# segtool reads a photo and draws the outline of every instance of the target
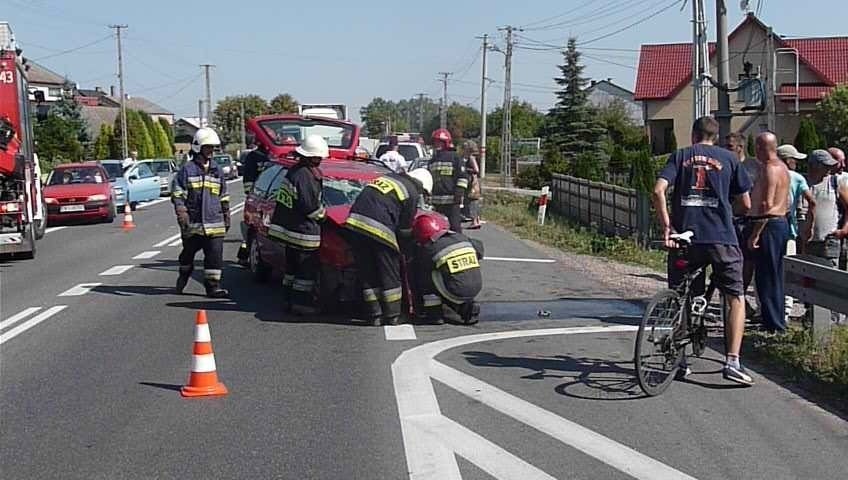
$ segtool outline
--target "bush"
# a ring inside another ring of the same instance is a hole
[[[546,180],[543,176],[541,166],[533,165],[526,168],[522,169],[514,179],[514,183],[516,187],[536,190],[541,189]]]
[[[814,150],[822,147],[822,141],[817,131],[814,123],[808,118],[803,118],[800,123],[799,130],[795,139],[794,144],[799,151],[808,153]]]

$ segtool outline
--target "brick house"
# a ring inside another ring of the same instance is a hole
[[[772,81],[771,73],[776,71],[777,89],[774,97],[775,119],[774,130],[781,141],[790,142],[794,140],[802,117],[813,112],[817,102],[837,85],[848,82],[848,37],[785,38],[770,32],[770,28],[752,14],[748,14],[744,20],[729,36],[730,80],[733,87],[744,77],[745,63],[770,85]],[[641,45],[634,100],[642,102],[645,123],[655,154],[668,152],[673,133],[678,146],[689,145],[693,113],[692,67],[692,43]],[[768,115],[766,110],[749,112],[732,118],[732,129],[747,134],[756,134],[769,128]],[[743,103],[731,92],[731,108],[734,114],[742,114]],[[713,78],[717,78],[715,51],[715,45],[710,43],[710,68]],[[714,88],[711,93],[711,110],[717,110],[717,94]],[[774,65],[774,51],[780,52]],[[796,71],[799,88],[796,89]],[[796,54],[798,65],[795,69]]]

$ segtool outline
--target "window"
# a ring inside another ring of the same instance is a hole
[[[48,180],[48,185],[88,184],[99,184],[104,182],[104,178],[103,171],[97,167],[70,167],[54,169]]]
[[[330,120],[310,119],[294,119],[290,120],[266,120],[259,123],[261,127],[276,145],[282,146],[297,145],[308,135],[317,134],[326,140],[330,148],[340,148],[345,149],[350,148],[353,142],[354,126],[348,124],[334,122]]]
[[[274,177],[268,189],[267,193],[266,198],[276,196],[278,190],[287,173],[287,169],[280,167],[278,174]]]
[[[141,163],[137,167],[137,175],[141,178],[150,178],[154,176],[154,174],[147,164]]]
[[[157,161],[155,162],[150,162],[149,165],[157,174],[162,173],[167,174],[172,171],[172,164],[168,161]]]
[[[254,185],[254,192],[259,196],[264,197],[271,183],[282,168],[283,167],[277,166],[271,166],[260,174]]]
[[[57,87],[49,87],[48,90],[48,95],[51,97],[61,97],[62,95],[61,89]]]
[[[322,195],[324,206],[352,205],[353,203],[364,187],[363,183],[357,180],[337,179],[325,179],[323,183]]]
[[[123,169],[120,163],[103,163],[102,165],[108,174],[110,179],[115,179],[123,176]]]

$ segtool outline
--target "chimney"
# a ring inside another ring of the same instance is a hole
[[[110,96],[114,97],[115,95],[115,87],[116,86],[112,85],[110,87]]]
[[[590,85],[590,87],[596,86],[597,82],[596,80],[591,80]]]
[[[102,93],[102,88],[99,86],[95,86],[94,88],[95,92]]]

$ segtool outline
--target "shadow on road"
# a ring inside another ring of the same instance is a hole
[[[180,391],[182,387],[181,385],[169,384],[165,383],[147,382],[139,382],[139,386],[140,385],[148,386],[162,389],[174,391]]]

